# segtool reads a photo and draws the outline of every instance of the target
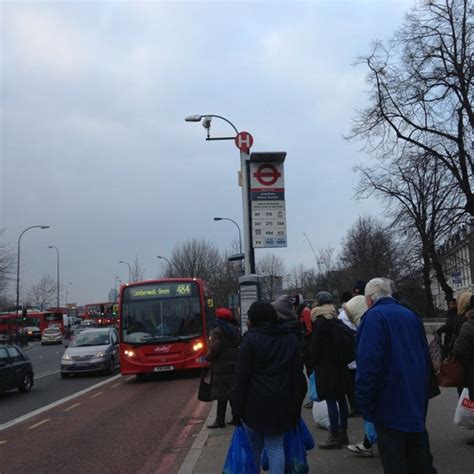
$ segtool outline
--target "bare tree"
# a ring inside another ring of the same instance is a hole
[[[41,311],[46,308],[52,304],[56,295],[56,283],[54,279],[49,275],[44,275],[37,284],[33,285],[28,293],[28,298],[29,302],[32,306],[39,307]]]
[[[406,146],[428,156],[451,174],[463,196],[465,211],[474,216],[474,196],[472,187],[473,159],[470,149],[471,131],[474,127],[473,106],[469,98],[472,94],[474,49],[472,16],[473,9],[471,0],[441,0],[432,1],[414,9],[406,18],[405,22],[389,43],[375,42],[370,54],[360,60],[369,70],[367,78],[370,90],[370,105],[357,114],[351,138],[365,139],[365,150],[382,159],[404,156]]]
[[[178,277],[196,277],[201,278],[209,282],[215,278],[221,268],[222,261],[218,249],[214,244],[203,239],[191,239],[177,245],[173,250],[170,260],[173,276]]]
[[[15,257],[13,253],[7,246],[5,243],[1,242],[0,245],[0,294],[4,294],[5,290],[6,290],[14,272],[15,268]],[[0,232],[0,239],[3,239],[4,230],[2,229]]]
[[[349,230],[342,242],[341,261],[341,266],[345,274],[350,276],[350,279],[354,282],[358,280],[368,281],[372,278],[384,276],[395,280],[399,278],[402,273],[404,265],[404,255],[401,248],[394,238],[393,233],[374,218],[370,217],[359,217],[353,226]]]
[[[145,269],[141,267],[140,263],[139,262],[138,257],[135,257],[134,263],[130,266],[130,277],[132,282],[140,281],[144,279],[144,275]]]
[[[214,296],[215,304],[218,306],[223,306],[227,307],[229,304],[229,295],[234,294],[238,294],[239,290],[239,285],[238,281],[241,271],[240,262],[228,262],[228,254],[227,252],[220,258],[219,269],[211,280],[209,284]]]
[[[257,261],[257,273],[263,277],[262,282],[262,291],[267,299],[273,300],[276,292],[281,286],[282,279],[285,273],[285,268],[283,260],[273,253],[271,254],[267,254]]]
[[[389,166],[379,165],[371,168],[359,167],[358,170],[361,177],[357,194],[361,199],[375,194],[385,202],[388,214],[392,216],[394,225],[406,238],[408,245],[412,244],[417,256],[422,262],[422,270],[427,314],[434,314],[433,300],[431,292],[431,267],[435,270],[437,278],[448,300],[452,298],[453,292],[446,279],[437,252],[438,245],[463,215],[461,194],[452,175],[446,174],[440,164],[425,155],[411,155],[395,161]]]

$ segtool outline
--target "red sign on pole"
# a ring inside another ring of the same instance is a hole
[[[238,133],[236,137],[235,138],[235,143],[237,147],[242,152],[248,152],[252,146],[253,144],[253,138],[251,134],[245,131]]]
[[[271,186],[277,182],[278,178],[280,178],[281,174],[275,166],[267,163],[268,164],[263,164],[259,166],[257,170],[254,174],[254,176],[259,183],[264,186]]]

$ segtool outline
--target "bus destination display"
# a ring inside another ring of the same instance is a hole
[[[189,297],[193,295],[193,288],[194,284],[190,282],[182,283],[175,283],[151,284],[147,285],[130,287],[124,290],[124,298],[129,301],[132,300],[138,300],[150,298],[158,298],[181,297]]]

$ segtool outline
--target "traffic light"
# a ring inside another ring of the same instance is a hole
[[[103,316],[105,312],[105,308],[104,305],[100,305],[100,315]]]
[[[27,310],[26,308],[22,308],[22,321],[23,323],[26,322],[27,316]]]

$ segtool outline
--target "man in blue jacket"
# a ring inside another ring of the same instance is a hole
[[[361,411],[365,420],[375,423],[378,436],[378,447],[385,474],[432,474],[437,472],[433,467],[425,424],[428,402],[428,379],[429,355],[423,325],[419,317],[409,309],[399,304],[392,296],[391,281],[384,278],[375,278],[368,283],[365,289],[366,304],[369,308],[363,318],[357,333],[357,359],[356,392],[357,405]]]

